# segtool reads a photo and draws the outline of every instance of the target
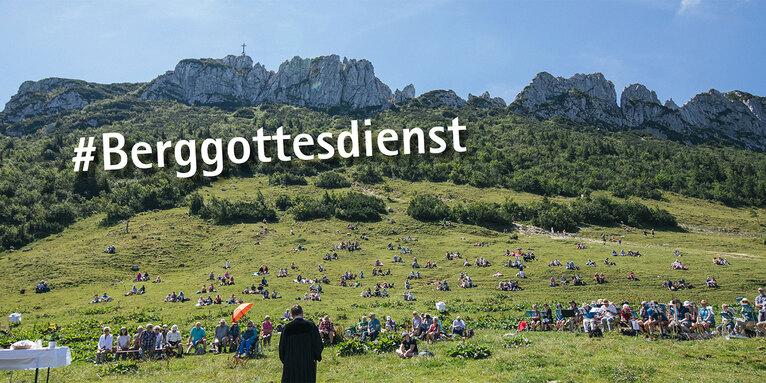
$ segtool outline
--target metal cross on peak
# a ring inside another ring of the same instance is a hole
[[[244,42],[242,45],[242,55],[245,55],[245,49],[246,45]]]

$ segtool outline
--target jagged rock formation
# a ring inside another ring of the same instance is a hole
[[[448,106],[454,108],[462,107],[467,105],[466,101],[458,96],[452,89],[448,90],[435,90],[425,93],[419,97],[421,104],[430,107]]]
[[[324,56],[312,59],[294,58],[281,64],[277,72],[267,71],[263,65],[253,63],[251,58],[245,55],[235,57],[230,55],[222,59],[181,60],[174,69],[151,82],[147,90],[140,96],[144,99],[173,99],[189,104],[214,105],[218,104],[255,105],[267,103],[284,103],[292,105],[315,108],[341,107],[353,110],[368,108],[384,108],[391,104],[393,96],[388,86],[375,77],[372,64],[366,60],[350,60],[345,58],[341,61],[337,55]]]
[[[701,142],[713,138],[733,142],[746,148],[766,150],[766,99],[738,91],[723,93],[713,90],[699,94],[679,108],[672,99],[662,104],[655,93],[640,84],[631,84],[623,90],[618,107],[614,85],[601,74],[577,74],[570,78],[555,77],[543,71],[535,77],[510,106],[515,112],[541,119],[547,119],[554,116],[564,116],[598,126],[620,129],[643,129],[665,137],[672,136],[690,142]]]
[[[72,110],[78,110],[95,101],[112,97],[128,92],[136,87],[132,84],[114,84],[106,85],[90,83],[84,81],[58,78],[48,78],[38,81],[26,81],[21,84],[18,91],[5,106],[3,113],[5,120],[14,123],[27,118],[45,115],[51,115]]]
[[[563,115],[575,120],[586,121],[595,121],[612,125],[619,124],[621,117],[619,109],[616,104],[616,95],[613,83],[605,79],[601,73],[589,74],[577,74],[570,78],[555,77],[546,72],[540,72],[532,81],[517,97],[511,106],[514,111],[541,119],[547,119],[554,116]]]
[[[174,100],[188,104],[234,106],[250,106],[272,103],[279,103],[342,112],[364,111],[369,114],[412,100],[415,106],[460,108],[467,105],[479,108],[503,108],[506,104],[502,98],[492,97],[486,92],[479,96],[469,94],[467,102],[451,90],[434,90],[415,98],[415,87],[411,84],[394,92],[374,75],[374,69],[370,61],[342,59],[335,55],[306,59],[295,57],[281,64],[277,71],[270,71],[245,55],[230,55],[220,59],[184,59],[176,67],[148,83],[124,84],[96,84],[78,80],[55,78],[24,82],[0,115],[0,127],[7,135],[21,135],[43,128],[52,129],[57,116],[92,108],[107,109],[115,112],[104,113],[105,120],[82,121],[79,126],[96,126],[120,118],[121,104],[153,100]],[[614,85],[601,74],[576,74],[569,78],[556,77],[541,71],[508,107],[511,111],[540,119],[562,116],[609,129],[642,129],[662,136],[694,143],[713,139],[753,149],[766,150],[766,99],[739,91],[723,93],[713,90],[699,94],[680,107],[671,99],[661,103],[656,93],[639,84],[631,84],[623,90],[618,103]]]
[[[489,91],[485,91],[479,96],[475,96],[469,92],[468,96],[467,103],[473,106],[484,109],[492,107],[506,107],[506,102],[500,97],[490,97]]]
[[[396,89],[394,93],[394,103],[400,103],[415,97],[416,92],[413,84],[408,84],[410,85],[405,86],[402,90]]]

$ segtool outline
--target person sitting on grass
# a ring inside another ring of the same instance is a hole
[[[125,294],[125,296],[136,295],[137,295],[138,291],[135,285],[133,285],[131,290]]]
[[[323,341],[328,340],[329,344],[333,344],[335,337],[335,329],[333,324],[329,317],[329,315],[325,315],[320,321],[318,327],[320,335]]]
[[[417,341],[414,337],[413,339],[408,332],[402,332],[402,341],[399,348],[396,351],[398,356],[404,359],[412,358],[418,354]]]
[[[460,316],[457,316],[455,320],[453,321],[452,326],[452,330],[451,332],[453,336],[456,335],[460,335],[458,336],[464,337],[465,331],[466,326],[464,321],[462,320]]]
[[[257,339],[258,333],[253,322],[252,321],[248,321],[245,331],[242,334],[242,340],[238,350],[238,354],[234,357],[242,358],[246,357],[249,353],[252,346],[256,343]]]
[[[395,321],[389,316],[387,316],[385,326],[385,330],[391,332],[396,332],[397,330],[397,325]]]
[[[434,342],[440,340],[441,328],[440,322],[437,316],[433,316],[433,320],[426,333],[426,338],[429,344]]]
[[[104,333],[100,336],[97,348],[96,359],[95,364],[100,364],[106,361],[107,354],[114,351],[113,342],[113,337],[110,332],[110,327],[104,327],[103,330]]]
[[[201,345],[203,354],[206,347],[206,333],[200,322],[196,322],[194,327],[190,331],[189,341],[188,342],[189,346],[186,352],[187,354],[191,354],[192,349],[196,349],[197,345]]]
[[[374,313],[369,313],[369,320],[368,324],[367,329],[362,335],[362,341],[370,340],[368,341],[374,342],[377,338],[381,330],[381,325],[380,321],[376,318]]]

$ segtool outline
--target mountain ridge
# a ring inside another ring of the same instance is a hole
[[[230,106],[253,106],[278,103],[342,113],[362,112],[374,114],[417,97],[413,84],[394,91],[376,76],[371,61],[342,58],[333,54],[314,58],[294,57],[283,62],[276,71],[269,70],[246,55],[229,55],[223,58],[183,59],[171,70],[146,83],[100,84],[70,79],[52,78],[22,83],[17,93],[9,100],[0,116],[7,126],[4,134],[18,136],[31,132],[13,125],[28,119],[78,111],[97,101],[127,95],[146,101],[173,100],[189,105]],[[695,144],[718,138],[751,150],[766,151],[766,98],[737,90],[722,93],[714,89],[696,95],[679,107],[672,99],[661,102],[654,91],[639,83],[630,84],[623,89],[618,100],[614,84],[601,73],[585,74],[577,73],[568,78],[554,76],[547,72],[539,72],[509,105],[501,97],[491,97],[487,91],[478,97],[470,94],[464,99],[451,90],[433,90],[420,95],[427,107],[448,107],[507,108],[516,113],[542,120],[558,116],[609,129],[641,129],[660,136]]]

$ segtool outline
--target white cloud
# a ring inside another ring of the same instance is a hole
[[[702,1],[703,0],[681,0],[680,6],[677,12],[679,15],[691,12],[698,8]]]

